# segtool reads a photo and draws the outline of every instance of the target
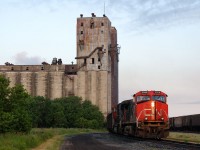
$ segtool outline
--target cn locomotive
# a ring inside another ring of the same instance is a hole
[[[111,113],[107,115],[107,128],[109,132],[113,132],[113,133],[130,135],[138,137],[147,138],[154,138],[158,139],[167,137],[169,134],[169,122],[168,113],[167,96],[168,95],[161,91],[140,91],[133,95],[133,99],[129,100],[126,100],[118,104],[116,107],[112,108],[112,112]]]

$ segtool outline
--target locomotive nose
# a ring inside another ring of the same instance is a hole
[[[151,103],[151,120],[154,121],[164,121],[163,114],[163,113],[162,110],[163,112],[162,105],[159,105],[159,102],[153,101]]]
[[[155,115],[156,121],[167,121],[168,115],[167,116],[168,111],[168,107],[164,104],[160,102],[156,102],[155,106],[156,104]]]

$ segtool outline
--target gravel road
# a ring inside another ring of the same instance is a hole
[[[167,144],[160,141],[151,140],[137,139],[132,137],[120,136],[112,134],[106,133],[95,133],[91,134],[86,134],[73,136],[69,137],[65,137],[65,139],[60,148],[60,150],[173,150],[186,150],[191,149],[188,147],[183,147],[171,144]]]

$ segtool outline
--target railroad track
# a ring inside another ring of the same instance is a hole
[[[124,135],[115,134],[111,134],[115,137],[118,137],[122,139],[120,140],[126,141],[128,143],[135,142],[135,141],[139,142],[143,142],[147,144],[147,145],[152,143],[158,145],[163,145],[163,148],[170,146],[175,148],[175,149],[194,150],[200,150],[200,144],[192,143],[183,142],[171,140],[165,139],[159,139],[161,140],[153,139],[147,139],[130,136]]]
[[[172,144],[177,147],[186,148],[194,150],[192,149],[198,149],[199,150],[200,148],[200,144],[195,143],[191,143],[178,141],[170,140],[166,139],[162,139],[159,141],[163,143],[161,144],[165,144],[169,145],[170,144],[171,145]]]

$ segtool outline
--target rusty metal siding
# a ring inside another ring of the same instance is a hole
[[[112,94],[111,98],[112,100],[111,107],[112,107],[116,106],[118,103],[118,54],[119,56],[118,52],[117,37],[117,31],[113,26],[111,29],[111,43],[110,47],[111,63],[111,80],[112,78],[111,87],[111,96]]]

